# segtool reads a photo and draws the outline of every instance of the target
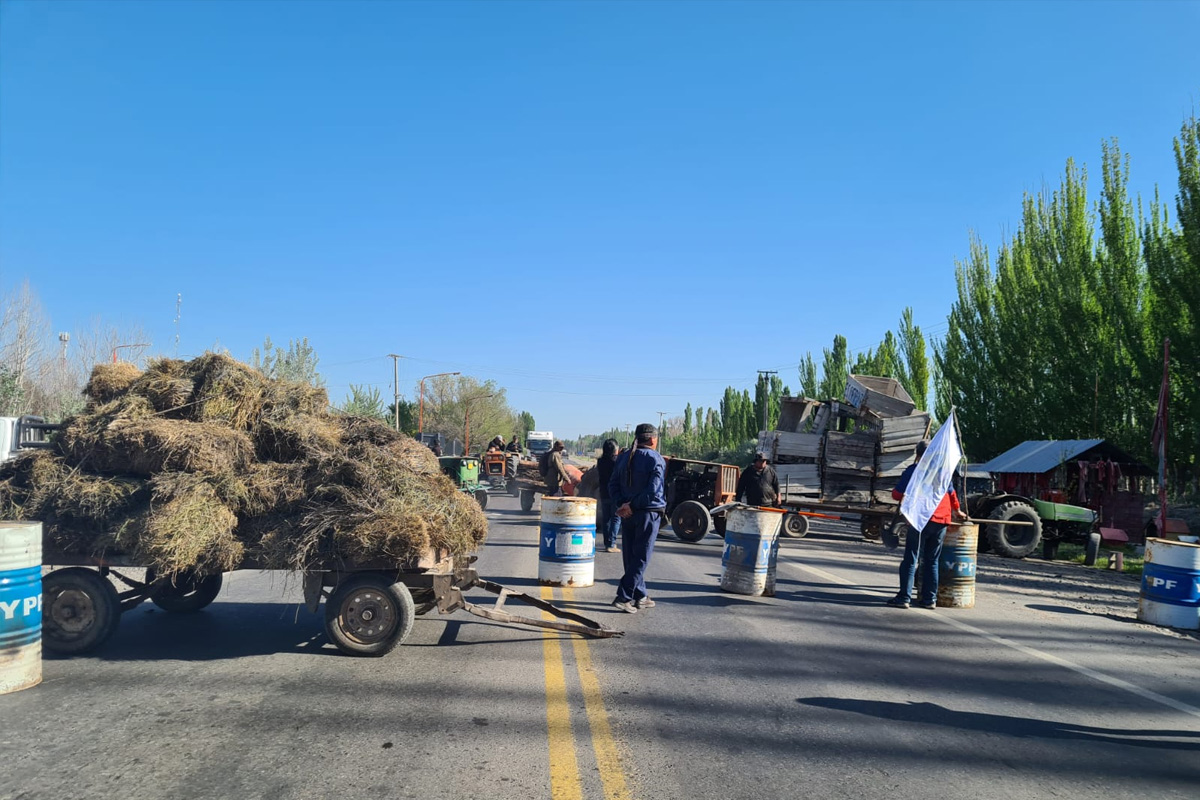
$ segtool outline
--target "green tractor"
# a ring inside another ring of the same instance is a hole
[[[1007,558],[1023,558],[1032,554],[1041,543],[1044,557],[1054,559],[1059,543],[1064,541],[1083,544],[1091,562],[1101,547],[1101,534],[1095,530],[1097,518],[1096,512],[1084,507],[1041,500],[1010,494],[969,495],[966,506],[970,517],[981,522],[992,519],[997,523],[1014,522],[1020,525],[983,524],[980,537],[980,550],[993,552]]]
[[[459,487],[460,491],[472,495],[482,509],[486,509],[488,497],[487,490],[480,481],[481,459],[473,456],[443,456],[438,459],[443,472]]]

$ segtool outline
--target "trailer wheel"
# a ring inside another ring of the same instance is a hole
[[[1102,542],[1101,534],[1097,532],[1089,533],[1085,546],[1085,555],[1084,564],[1087,566],[1094,566],[1098,558]]]
[[[711,523],[711,516],[708,509],[700,502],[693,500],[688,500],[680,504],[675,510],[671,518],[671,526],[677,537],[683,541],[693,543],[701,541],[706,535]]]
[[[374,574],[359,574],[340,583],[326,603],[325,626],[328,637],[342,652],[351,655],[383,656],[405,640],[413,627],[415,616],[415,605],[407,586],[400,581],[392,582],[386,576]]]
[[[532,510],[534,503],[534,492],[530,490],[522,490],[520,494],[520,504],[521,510],[527,512]]]
[[[782,526],[782,532],[784,536],[791,538],[803,538],[808,534],[810,525],[808,517],[797,513],[788,513],[784,515]]]
[[[519,485],[515,480],[511,480],[508,484],[507,488],[511,496],[515,498],[519,497],[521,493],[521,489]]]
[[[191,572],[185,572],[176,576],[170,581],[155,588],[149,598],[156,606],[170,613],[193,613],[210,605],[218,595],[223,584],[222,574],[199,576]],[[147,569],[146,584],[153,583],[156,577],[153,569]]]
[[[878,516],[870,515],[863,515],[860,519],[860,532],[863,538],[867,540],[874,541],[880,540],[882,533],[882,520]]]
[[[987,529],[987,538],[993,552],[1007,558],[1023,558],[1034,552],[1042,539],[1042,525],[1040,517],[1032,506],[1024,502],[1014,500],[998,504],[987,517],[995,521],[1019,521],[1032,523],[1029,525],[1013,526],[988,524]]]
[[[53,571],[43,579],[43,643],[47,650],[63,654],[80,654],[98,647],[115,632],[120,618],[120,601],[116,589],[110,581],[95,570],[82,567],[72,567]]]
[[[488,501],[488,492],[483,489],[479,489],[474,492],[474,497],[481,509],[486,509]]]

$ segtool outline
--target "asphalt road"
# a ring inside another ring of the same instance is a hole
[[[210,609],[190,616],[168,615],[147,604],[126,615],[112,641],[91,656],[46,660],[42,686],[0,698],[0,798],[606,798],[920,798],[948,794],[977,798],[1196,798],[1200,791],[1200,642],[1134,624],[1121,615],[1085,613],[1079,607],[982,583],[975,610],[899,611],[881,605],[894,590],[897,555],[863,542],[846,524],[824,523],[805,539],[783,541],[775,598],[752,598],[720,592],[721,542],[715,535],[689,546],[664,533],[652,564],[650,586],[658,606],[633,616],[608,607],[620,569],[618,554],[597,554],[595,587],[553,592],[557,600],[627,631],[621,639],[591,640],[494,624],[465,614],[420,617],[407,644],[383,659],[344,657],[326,643],[320,618],[299,606],[299,581],[283,574],[233,573]],[[537,517],[496,496],[488,510],[492,531],[479,563],[481,575],[537,592]]]

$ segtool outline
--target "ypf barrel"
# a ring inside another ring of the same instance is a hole
[[[728,510],[722,559],[721,589],[733,593],[755,596],[774,596],[779,536],[783,512],[749,507],[735,507]]]
[[[939,560],[937,606],[945,608],[973,608],[975,603],[975,592],[978,536],[978,526],[974,524],[952,525],[947,527]]]
[[[580,587],[591,586],[594,582],[596,518],[596,501],[592,498],[543,496],[541,507],[538,576],[539,582],[548,585]]]
[[[1200,545],[1150,537],[1146,542],[1139,602],[1138,619],[1147,623],[1189,630],[1200,630]]]
[[[0,695],[37,685],[42,679],[41,642],[42,617],[41,572],[42,523],[0,521]]]

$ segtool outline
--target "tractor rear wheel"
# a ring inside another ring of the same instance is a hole
[[[1042,539],[1042,522],[1035,509],[1028,503],[1016,499],[998,505],[988,514],[988,519],[997,522],[1021,522],[1030,524],[1017,525],[987,524],[987,538],[993,552],[1007,558],[1024,558],[1036,550]]]
[[[678,538],[685,542],[694,543],[701,541],[706,535],[711,523],[711,516],[708,509],[698,501],[688,500],[680,504],[673,513],[671,519],[672,528]]]

